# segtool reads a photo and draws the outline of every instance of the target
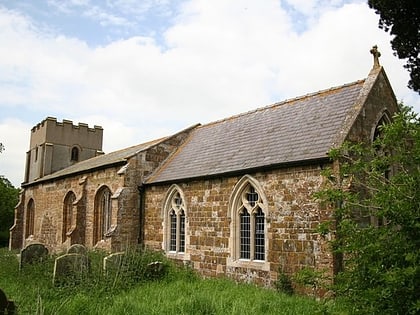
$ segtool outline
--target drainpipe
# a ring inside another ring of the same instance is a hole
[[[145,189],[143,184],[142,184],[137,187],[138,188],[139,196],[139,227],[138,244],[143,247],[144,245],[144,226],[145,220],[144,216],[145,210],[145,202],[144,193]]]

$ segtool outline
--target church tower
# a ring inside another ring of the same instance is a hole
[[[95,125],[94,128],[89,128],[87,124],[81,123],[75,126],[71,120],[65,120],[59,123],[55,117],[48,117],[31,129],[30,147],[26,157],[26,162],[24,183],[31,182],[53,173],[81,161],[103,154],[102,150],[103,128]]]

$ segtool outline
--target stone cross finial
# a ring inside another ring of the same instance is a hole
[[[371,55],[372,54],[374,58],[374,63],[373,68],[376,68],[380,66],[379,62],[379,58],[381,55],[381,54],[378,50],[378,49],[377,45],[374,45],[370,51]]]

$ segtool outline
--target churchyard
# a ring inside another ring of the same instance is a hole
[[[344,306],[332,299],[320,300],[308,297],[281,293],[272,288],[268,289],[245,284],[238,284],[228,279],[203,279],[187,266],[180,266],[168,260],[158,252],[135,250],[110,255],[100,251],[88,251],[82,246],[71,246],[68,251],[59,255],[48,254],[40,243],[19,253],[10,251],[5,248],[0,249],[0,288],[16,308],[14,312],[10,311],[4,314],[144,314],[346,314]]]

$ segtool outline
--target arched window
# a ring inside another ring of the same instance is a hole
[[[382,137],[383,131],[383,127],[391,122],[391,120],[387,112],[384,112],[376,124],[373,133],[372,137],[372,141],[376,150],[376,152],[377,156],[381,156],[385,157],[389,156],[390,152],[389,153],[386,149],[385,151],[378,142]],[[389,165],[384,164],[383,167],[383,174],[386,179],[389,179],[391,175],[391,169]]]
[[[75,146],[75,147],[72,148],[71,153],[71,161],[75,162],[79,161],[79,148]]]
[[[67,233],[71,231],[73,223],[73,204],[76,200],[76,198],[75,194],[71,191],[69,192],[68,192],[64,200],[63,213],[63,221],[62,238],[62,242],[66,241],[67,237]]]
[[[31,235],[34,235],[34,223],[35,209],[35,205],[33,199],[31,198],[28,203],[27,205],[26,214],[26,218],[25,234],[25,238],[27,238]]]
[[[111,228],[112,216],[111,196],[111,192],[108,187],[104,186],[97,193],[95,199],[94,229],[93,234],[93,238],[94,244],[103,239],[108,230]]]
[[[165,201],[164,212],[164,226],[165,224],[164,233],[164,248],[166,252],[173,253],[185,253],[186,247],[186,209],[184,199],[181,191],[178,186],[174,185],[171,188],[168,193]]]
[[[379,138],[381,137],[382,131],[383,126],[390,123],[391,121],[389,114],[386,111],[382,113],[375,126],[373,131],[372,140],[374,141]]]
[[[384,179],[389,180],[392,175],[392,169],[390,164],[387,158],[390,156],[391,152],[387,149],[380,145],[380,141],[383,136],[383,127],[391,122],[390,115],[386,111],[382,113],[375,126],[372,135],[372,141],[374,145],[376,157],[383,158],[383,163],[377,163],[378,170],[382,173]],[[381,226],[386,224],[386,218],[374,215],[370,217],[371,224],[377,226]]]
[[[244,176],[236,185],[232,194],[230,202],[231,232],[230,242],[232,251],[231,255],[233,260],[266,261],[267,238],[266,215],[266,204],[265,197],[257,181],[249,176]]]

